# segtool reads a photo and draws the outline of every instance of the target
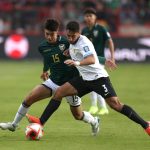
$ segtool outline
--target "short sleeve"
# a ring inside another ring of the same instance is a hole
[[[111,38],[111,36],[109,32],[103,27],[102,26],[103,35],[105,40],[107,40]]]
[[[90,46],[86,45],[82,46],[82,54],[84,58],[93,54],[92,48]]]

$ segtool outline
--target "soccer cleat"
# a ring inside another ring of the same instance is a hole
[[[37,123],[41,125],[40,119],[34,116],[27,114],[26,113],[27,120],[28,118],[29,123]]]
[[[100,121],[99,117],[94,117],[95,121],[95,124],[93,126],[91,123],[92,129],[92,135],[95,136],[98,134],[99,130],[99,125]]]
[[[108,109],[106,108],[101,108],[99,112],[98,111],[98,115],[104,115],[109,113]]]
[[[89,110],[89,113],[92,114],[96,114],[98,111],[98,107],[96,106],[91,106]]]
[[[6,123],[0,123],[0,128],[3,130],[9,130],[13,132],[16,130],[17,126],[16,124],[16,126],[14,125],[10,122]]]
[[[145,130],[145,131],[150,137],[150,122],[148,122],[149,125],[148,126]]]

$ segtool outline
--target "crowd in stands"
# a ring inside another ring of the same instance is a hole
[[[81,27],[85,26],[84,25],[83,18],[83,13],[84,9],[88,7],[92,7],[97,10],[97,14],[98,22],[106,27],[109,31],[113,33],[118,31],[118,26],[126,24],[137,25],[150,25],[150,0],[0,0],[0,33],[8,33],[17,31],[19,32],[35,34],[40,34],[41,32],[42,25],[44,21],[47,17],[51,17],[58,18],[61,22],[61,27],[60,29],[63,33],[66,23],[70,20],[77,20],[81,23]]]

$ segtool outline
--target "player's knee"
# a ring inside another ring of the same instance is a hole
[[[77,113],[73,114],[73,115],[76,120],[82,120],[83,116],[84,115],[80,113]]]
[[[58,100],[63,98],[63,94],[61,90],[61,89],[58,88],[55,93],[53,97],[54,99],[58,99]]]
[[[32,105],[35,101],[34,100],[34,96],[32,92],[25,98],[25,103],[28,105]]]
[[[108,105],[113,109],[117,111],[120,111],[122,109],[122,105],[117,97],[111,97],[113,98],[109,98],[107,101]]]

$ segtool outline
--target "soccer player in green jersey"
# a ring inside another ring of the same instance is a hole
[[[89,39],[90,39],[93,44],[95,49],[98,56],[104,57],[104,51],[106,43],[108,43],[109,51],[110,49],[111,59],[114,63],[115,62],[114,55],[114,45],[110,35],[108,31],[102,26],[96,23],[96,11],[94,9],[90,8],[86,10],[85,9],[84,16],[84,20],[87,26],[82,30],[82,35],[84,35]],[[103,97],[100,95],[94,92],[91,92],[90,94],[91,102],[91,106],[89,110],[89,111],[91,114],[95,114],[98,113],[100,115],[108,114],[109,112],[107,108],[106,103]],[[99,102],[101,109],[98,111],[97,101]]]
[[[39,51],[43,57],[44,59],[44,63],[43,72],[41,76],[41,77],[44,81],[43,84],[36,86],[26,97],[23,102],[20,106],[13,121],[14,122],[6,123],[0,123],[0,128],[4,130],[9,129],[7,130],[14,131],[15,131],[17,126],[19,125],[19,123],[25,115],[26,115],[29,108],[32,104],[40,100],[51,97],[58,87],[71,79],[76,76],[80,76],[76,68],[67,66],[64,62],[67,58],[64,54],[63,56],[63,52],[69,48],[69,43],[66,39],[65,37],[61,36],[58,35],[59,24],[57,20],[52,19],[48,19],[45,23],[44,30],[45,36],[45,40],[42,41],[39,46]],[[71,111],[75,119],[85,121],[83,122],[89,123],[92,127],[92,133],[93,135],[97,134],[97,133],[99,129],[99,118],[97,117],[93,117],[89,112],[83,111],[82,112],[81,103],[81,99],[77,96],[67,96],[66,98],[70,106]],[[49,110],[49,103],[48,105],[44,111],[40,118],[36,119],[34,118],[34,122],[40,123],[43,126],[48,119],[49,117],[49,111],[54,111],[56,109],[53,107]],[[107,65],[111,67],[111,61],[107,60],[109,61],[106,61]],[[34,117],[28,115],[28,118],[30,118],[30,122],[33,118]],[[50,71],[50,77],[48,74],[49,69]]]

